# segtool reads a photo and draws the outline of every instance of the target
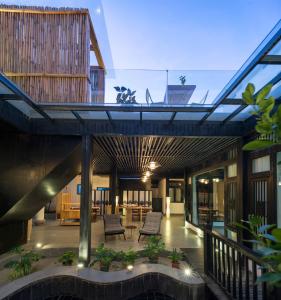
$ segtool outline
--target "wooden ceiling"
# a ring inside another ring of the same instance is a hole
[[[184,168],[195,164],[217,152],[229,146],[238,141],[236,137],[192,137],[187,138],[181,137],[166,137],[144,136],[105,136],[94,138],[94,172],[99,173],[109,173],[115,164],[119,174],[126,175],[140,175],[149,168],[147,168],[150,161],[155,161],[161,165],[156,171],[157,175],[162,175],[172,173],[183,172]]]

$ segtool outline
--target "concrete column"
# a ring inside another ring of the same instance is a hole
[[[82,137],[82,161],[81,184],[81,195],[80,218],[80,233],[79,256],[79,262],[84,264],[84,267],[88,265],[90,261],[91,243],[91,221],[92,199],[92,181],[91,183],[92,175],[92,169],[93,147],[93,141],[91,135],[87,135]]]
[[[41,225],[45,224],[45,207],[44,207],[42,208],[41,208],[33,218],[34,225]]]

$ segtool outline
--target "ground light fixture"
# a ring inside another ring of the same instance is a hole
[[[128,265],[127,268],[128,271],[132,271],[134,267],[132,266],[134,265]]]
[[[43,244],[42,246],[42,243],[38,242],[37,244],[36,242],[36,248],[42,248]]]
[[[192,274],[192,269],[190,267],[186,267],[188,268],[185,268],[184,272],[186,276],[191,276]]]
[[[144,182],[144,183],[147,181],[147,177],[145,176],[143,177],[142,178],[142,182]]]
[[[80,263],[77,264],[77,267],[80,269],[84,267],[84,264],[80,262]]]

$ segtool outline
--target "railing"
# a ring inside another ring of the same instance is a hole
[[[238,244],[205,227],[204,234],[204,268],[205,273],[214,279],[226,292],[229,295],[234,299],[244,299],[248,300],[251,299],[255,300],[274,299],[269,294],[267,283],[257,283],[256,280],[265,271],[261,258],[255,253],[249,249]]]

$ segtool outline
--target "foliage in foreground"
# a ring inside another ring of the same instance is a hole
[[[281,144],[281,105],[278,106],[277,110],[275,110],[275,99],[273,96],[269,96],[272,88],[272,84],[267,85],[257,93],[255,91],[255,87],[253,84],[249,83],[246,88],[242,95],[243,99],[247,105],[253,106],[253,111],[251,112],[255,117],[257,122],[255,128],[258,134],[258,138],[244,145],[243,150],[249,151],[253,150],[257,150],[267,148],[276,145]]]
[[[264,266],[267,272],[258,277],[257,282],[266,282],[273,286],[281,287],[281,228],[276,228],[275,229],[276,225],[262,225],[262,217],[250,215],[248,221],[241,221],[245,224],[235,224],[240,228],[244,229],[251,235],[252,239],[247,241],[256,245],[257,247],[256,252],[262,255],[262,258],[265,264]]]
[[[19,256],[19,258],[18,259],[9,261],[5,266],[6,268],[10,268],[11,269],[10,276],[11,279],[16,279],[26,275],[30,274],[32,270],[32,264],[37,261],[41,258],[41,255],[32,251],[25,251],[24,248],[20,247],[15,247],[11,252]]]
[[[62,265],[69,266],[73,265],[74,262],[77,258],[76,254],[72,251],[68,251],[64,252],[62,256],[59,257],[59,262],[63,263],[62,264]]]
[[[148,239],[148,241],[145,246],[144,249],[144,253],[149,259],[149,261],[154,263],[157,262],[159,256],[161,252],[165,249],[165,245],[162,240],[161,237],[157,236],[150,236]]]

